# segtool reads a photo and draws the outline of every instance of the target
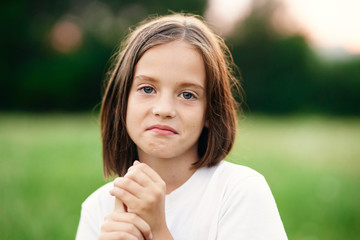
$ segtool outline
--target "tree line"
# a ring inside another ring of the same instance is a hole
[[[104,78],[109,64],[109,60],[121,40],[131,26],[148,16],[154,14],[168,14],[170,9],[176,12],[187,12],[203,15],[207,4],[206,0],[160,1],[117,1],[113,0],[90,2],[76,0],[52,1],[37,1],[31,4],[27,1],[19,0],[1,3],[0,18],[3,26],[0,30],[2,38],[0,38],[2,49],[0,57],[1,86],[0,95],[0,111],[86,111],[96,108],[101,100]],[[238,75],[246,94],[245,111],[273,114],[305,113],[319,113],[339,115],[359,115],[360,89],[360,57],[356,55],[346,59],[326,61],[317,55],[301,34],[282,34],[272,26],[270,19],[274,10],[274,4],[269,0],[267,4],[253,5],[252,11],[246,19],[239,23],[231,35],[226,37],[226,41],[232,53],[235,62],[239,69]],[[67,52],[58,52],[50,40],[55,24],[62,20],[75,23],[81,34],[81,44],[76,48]]]

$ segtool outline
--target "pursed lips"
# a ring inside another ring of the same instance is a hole
[[[146,130],[151,131],[157,133],[161,135],[174,135],[179,133],[174,129],[171,127],[167,125],[163,125],[157,124],[158,125],[154,125],[146,129]]]

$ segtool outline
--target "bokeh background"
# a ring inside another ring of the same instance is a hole
[[[214,30],[224,37],[240,70],[239,76],[246,93],[246,104],[242,104],[244,111],[239,116],[239,131],[236,145],[227,160],[252,167],[264,175],[268,181],[276,199],[289,239],[359,239],[360,235],[360,146],[360,17],[360,3],[355,0],[319,0],[315,2],[307,0],[189,0],[175,1],[153,0],[109,0],[97,1],[75,0],[33,1],[15,0],[0,2],[0,73],[0,239],[71,239],[75,237],[81,204],[89,194],[105,182],[102,173],[101,150],[98,117],[104,78],[112,56],[123,38],[134,25],[148,16],[167,14],[171,11],[197,14],[205,17]]]

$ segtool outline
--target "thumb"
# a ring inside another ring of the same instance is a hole
[[[125,206],[122,201],[115,197],[115,204],[114,211],[125,212],[126,212]]]

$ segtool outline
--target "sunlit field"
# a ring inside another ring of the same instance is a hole
[[[237,142],[228,160],[251,167],[265,176],[273,192],[289,238],[297,240],[336,239],[358,239],[360,235],[360,118],[336,118],[313,116],[279,117],[257,116],[248,116],[240,118]],[[81,204],[89,194],[105,182],[102,175],[101,149],[97,114],[66,115],[58,114],[37,115],[33,114],[0,114],[0,239],[74,239],[78,222]]]

